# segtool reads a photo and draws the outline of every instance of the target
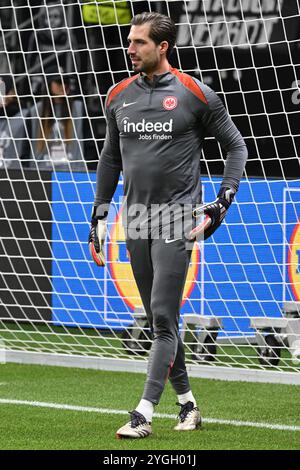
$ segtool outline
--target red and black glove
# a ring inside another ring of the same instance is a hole
[[[212,235],[215,231],[221,224],[226,214],[228,209],[232,202],[235,195],[235,190],[231,188],[225,187],[221,187],[216,200],[210,203],[201,206],[193,211],[193,215],[196,219],[202,216],[203,220],[191,231],[189,235],[191,240],[196,239],[203,239],[205,240]]]

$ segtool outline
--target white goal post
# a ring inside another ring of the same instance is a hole
[[[91,211],[95,193],[96,169],[105,136],[104,102],[109,86],[133,74],[126,53],[129,24],[133,15],[143,11],[158,11],[172,16],[177,26],[177,44],[170,60],[173,66],[198,78],[216,91],[242,134],[248,147],[249,159],[236,199],[222,225],[212,238],[194,248],[183,296],[179,331],[185,343],[187,363],[191,375],[215,378],[300,383],[300,170],[298,150],[300,146],[300,66],[299,55],[300,13],[298,0],[170,0],[166,1],[50,0],[2,0],[0,7],[0,362],[11,361],[123,370],[144,371],[151,338],[143,308],[126,254],[125,237],[121,226],[122,178],[119,183],[108,217],[109,232],[106,247],[107,266],[103,270],[94,265],[89,253],[87,241]],[[217,194],[225,165],[225,153],[214,139],[208,136],[201,157],[202,178],[205,201],[213,200]]]

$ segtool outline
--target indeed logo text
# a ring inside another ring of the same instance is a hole
[[[163,131],[166,132],[172,132],[173,130],[173,119],[170,119],[170,120],[163,123],[161,122],[157,122],[147,121],[143,119],[139,122],[131,122],[125,118],[123,121],[124,127],[124,132],[154,132],[152,131],[159,132]]]

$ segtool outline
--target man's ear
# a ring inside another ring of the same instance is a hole
[[[169,47],[169,45],[167,41],[162,41],[160,44],[160,52],[161,54],[166,53]]]

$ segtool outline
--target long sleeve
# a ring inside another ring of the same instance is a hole
[[[100,206],[97,212],[100,216],[101,207],[103,208],[103,213],[107,211],[118,183],[120,173],[122,169],[122,163],[119,142],[119,132],[114,117],[109,109],[106,108],[107,125],[106,130],[106,135],[104,145],[97,168],[96,194],[95,197],[94,206]]]
[[[246,163],[248,155],[246,144],[239,131],[228,114],[222,102],[213,90],[207,86],[202,86],[207,102],[207,106],[206,110],[202,116],[202,122],[209,134],[216,138],[223,149],[227,152],[225,168],[221,186],[226,187],[230,187],[237,191]]]

